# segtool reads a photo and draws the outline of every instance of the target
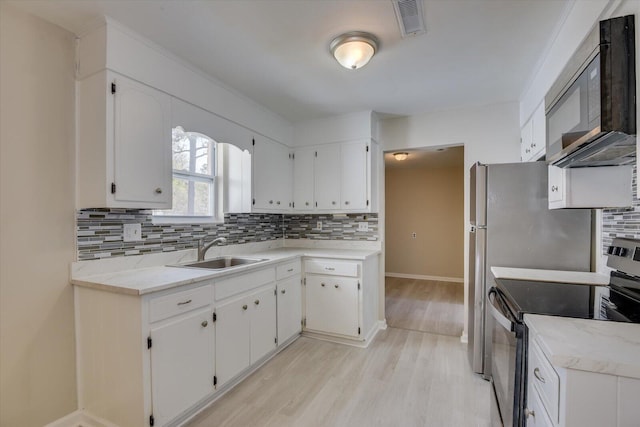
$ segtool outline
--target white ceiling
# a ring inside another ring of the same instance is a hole
[[[101,15],[107,15],[202,69],[228,86],[249,97],[292,122],[355,111],[372,110],[389,115],[408,115],[430,111],[484,105],[518,100],[536,69],[540,59],[574,0],[425,0],[424,8],[427,31],[425,35],[401,39],[391,0],[18,0],[11,3],[77,34],[82,32]],[[382,41],[379,52],[366,67],[355,71],[344,69],[329,55],[328,44],[336,35],[353,30],[369,31]]]

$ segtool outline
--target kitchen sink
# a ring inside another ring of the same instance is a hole
[[[226,257],[219,257],[203,261],[200,261],[192,263],[177,265],[172,265],[172,267],[195,268],[219,270],[255,263],[267,260],[267,259],[250,258],[242,257],[224,256]]]

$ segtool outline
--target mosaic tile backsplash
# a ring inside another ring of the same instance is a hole
[[[78,260],[87,260],[123,256],[129,256],[182,250],[196,248],[199,240],[204,237],[226,237],[227,244],[237,244],[258,242],[286,238],[302,238],[332,240],[378,240],[378,227],[377,214],[318,215],[244,214],[225,214],[224,224],[153,224],[151,210],[114,209],[92,209],[77,211],[77,236]],[[123,225],[127,223],[140,223],[142,240],[133,242],[123,242]],[[357,231],[359,221],[368,223],[368,231]],[[322,221],[322,230],[317,228],[317,221]]]
[[[634,165],[632,183],[633,201],[633,205],[627,208],[607,209],[603,210],[602,226],[603,240],[603,253],[606,253],[606,249],[611,245],[613,238],[618,237],[640,239],[640,202],[637,196],[637,169]]]

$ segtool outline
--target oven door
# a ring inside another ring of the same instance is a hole
[[[521,410],[524,404],[523,377],[524,368],[523,364],[524,346],[524,325],[518,322],[506,303],[499,290],[494,287],[489,292],[487,305],[494,320],[492,335],[493,348],[492,361],[492,384],[493,388],[492,399],[491,421],[493,426],[500,425],[507,427],[522,425]]]

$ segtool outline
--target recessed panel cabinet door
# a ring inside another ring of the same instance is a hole
[[[247,298],[243,298],[224,303],[216,308],[217,319],[216,324],[216,371],[219,386],[225,383],[250,365],[250,340],[249,340],[251,321],[250,323],[251,314],[249,304]]]
[[[278,282],[277,287],[277,320],[278,344],[282,344],[295,335],[299,334],[301,330],[302,308],[300,277],[296,275]]]
[[[314,173],[315,149],[300,149],[295,152],[293,167],[294,167],[293,176],[293,201],[295,210],[311,210],[315,209],[314,187]]]
[[[328,210],[339,210],[341,206],[341,168],[340,145],[329,145],[316,148],[317,156],[315,160],[315,199],[317,203],[317,209]]]
[[[251,306],[251,362],[252,364],[259,360],[268,353],[276,348],[276,338],[277,334],[276,327],[276,298],[274,288],[270,288],[253,294],[248,298]]]
[[[341,146],[342,181],[341,210],[362,210],[367,208],[368,192],[367,184],[368,162],[368,152],[366,143],[356,143],[352,144],[345,144]]]
[[[171,147],[172,143],[170,113],[170,96],[147,86],[118,75],[114,80],[114,140],[115,152],[114,171],[116,190],[113,195],[115,200],[123,202],[135,202],[142,203],[149,207],[170,208],[172,199],[172,184]]]
[[[306,279],[306,329],[314,331],[351,336],[359,336],[358,284],[359,280],[334,276],[308,275]]]
[[[152,410],[157,425],[163,425],[196,403],[214,390],[213,380],[214,374],[214,327],[211,321],[212,311],[208,308],[188,315],[179,317],[173,321],[151,329],[150,335],[152,339],[151,361]]]

